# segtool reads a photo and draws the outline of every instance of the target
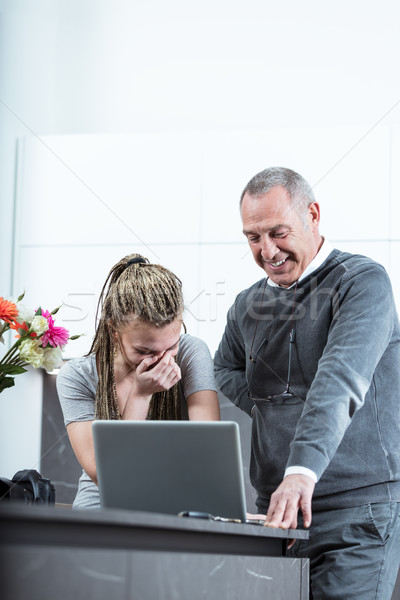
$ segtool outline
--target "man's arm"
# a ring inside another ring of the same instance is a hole
[[[361,408],[379,362],[390,342],[396,317],[391,287],[387,274],[382,267],[371,262],[350,270],[344,277],[339,292],[338,310],[333,319],[326,347],[318,365],[318,370],[308,394],[302,415],[298,422],[293,440],[287,466],[301,465],[314,471],[319,479],[335,454],[356,411]],[[272,496],[266,523],[272,526],[287,527],[297,523],[297,510],[302,509],[305,525],[311,523],[311,500],[315,484],[310,477],[302,475],[288,475],[282,482]]]
[[[248,388],[245,371],[246,365],[245,344],[235,320],[235,305],[228,311],[227,322],[224,334],[214,358],[215,375],[218,386],[222,393],[237,406],[251,416],[251,410],[253,405],[248,396]]]
[[[343,277],[342,284],[339,290],[338,309],[333,318],[326,346],[318,364],[318,369],[307,396],[305,406],[296,428],[287,465],[300,465],[312,469],[319,479],[333,457],[355,413],[362,407],[378,364],[390,343],[397,317],[390,281],[383,267],[373,262],[369,262],[349,270]]]

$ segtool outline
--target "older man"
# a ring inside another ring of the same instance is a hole
[[[287,555],[311,558],[311,588],[314,599],[390,599],[400,560],[400,329],[389,279],[383,267],[368,258],[335,250],[319,233],[320,210],[309,184],[298,174],[286,168],[270,168],[256,175],[247,185],[240,200],[243,229],[256,262],[267,276],[239,295],[229,312],[225,332],[215,357],[216,378],[221,392],[252,417],[251,481],[257,492],[257,511],[266,514],[266,524],[273,527],[310,527],[310,541],[296,543]]]

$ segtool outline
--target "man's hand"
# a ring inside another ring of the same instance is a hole
[[[311,500],[315,485],[314,480],[306,475],[287,475],[277,489],[272,495],[265,523],[265,526],[272,527],[279,527],[285,529],[297,527],[297,521],[298,509],[302,510],[304,527],[308,528],[311,524],[312,515],[311,510]]]

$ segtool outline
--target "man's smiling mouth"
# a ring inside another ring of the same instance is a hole
[[[283,259],[283,260],[275,262],[268,262],[269,265],[276,268],[284,264],[288,257],[287,257]]]

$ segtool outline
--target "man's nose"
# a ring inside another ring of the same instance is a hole
[[[275,241],[268,236],[263,236],[260,242],[262,259],[267,260],[272,260],[276,255],[278,251]]]

